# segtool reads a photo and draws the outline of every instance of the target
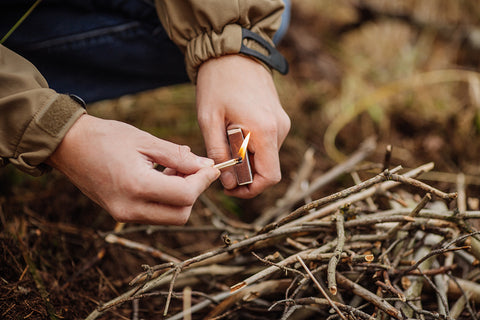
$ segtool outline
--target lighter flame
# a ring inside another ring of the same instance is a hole
[[[238,152],[238,154],[242,159],[242,161],[245,157],[245,156],[247,149],[248,144],[250,137],[250,132],[249,132],[243,142]]]

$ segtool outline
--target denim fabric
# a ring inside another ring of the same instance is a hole
[[[187,82],[188,78],[185,71],[184,58],[179,50],[167,36],[157,17],[153,1],[145,0],[44,0],[9,38],[4,44],[33,63],[46,78],[50,87],[61,93],[75,94],[90,102],[117,97],[163,86]],[[0,5],[0,39],[28,9],[34,1],[20,0],[1,0]],[[289,15],[287,10],[282,20],[282,27],[276,35],[277,42],[288,26]]]
[[[290,23],[291,4],[291,0],[283,0],[285,7],[285,8],[282,14],[282,19],[281,24],[279,28],[275,34],[273,38],[273,41],[276,45],[280,43],[281,39],[283,38],[287,31]]]

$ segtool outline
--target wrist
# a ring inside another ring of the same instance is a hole
[[[74,123],[66,133],[62,140],[53,153],[49,156],[45,162],[48,165],[54,168],[61,170],[62,164],[65,160],[65,156],[71,155],[71,150],[78,150],[77,146],[80,140],[81,141],[85,135],[85,129],[88,128],[87,122],[93,117],[87,114],[82,114]]]
[[[272,78],[272,74],[271,69],[260,61],[252,57],[241,54],[230,54],[219,57],[210,59],[201,64],[198,70],[197,85],[201,85],[203,83],[207,83],[215,79],[222,78],[230,82],[233,81],[240,82],[244,81],[246,77],[253,75],[256,77],[261,76],[268,76],[268,78]]]

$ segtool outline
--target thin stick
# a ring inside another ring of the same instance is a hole
[[[457,186],[458,194],[457,203],[458,211],[464,213],[467,209],[466,201],[465,180],[465,174],[461,173],[457,175]],[[471,247],[472,245],[471,251],[474,256],[478,259],[480,259],[480,240],[476,237],[471,237]]]
[[[380,189],[386,190],[400,184],[399,182],[390,181],[386,181],[377,186],[373,186],[361,192],[355,194],[351,194],[346,198],[339,200],[311,213],[299,214],[299,216],[303,216],[294,221],[288,222],[287,226],[297,225],[302,223],[316,219],[320,219],[324,217],[329,215],[336,210],[341,206],[348,203],[353,203],[371,196],[374,195],[377,190]],[[423,165],[405,173],[404,175],[409,177],[413,176],[417,176],[424,172],[433,169],[433,163],[428,163]],[[390,172],[393,172],[393,168]],[[302,207],[296,210],[302,209]],[[292,211],[291,215],[294,213]],[[275,228],[275,225],[272,226]]]
[[[177,267],[174,272],[174,273],[170,282],[170,285],[166,301],[165,305],[164,310],[163,316],[166,316],[168,313],[170,303],[173,291],[174,285],[175,282],[177,278],[181,271],[181,270],[182,269]]]
[[[285,272],[285,274],[289,271],[293,273],[296,273],[302,276],[302,277],[306,277],[305,276],[303,273],[296,269],[287,267],[282,265],[277,264],[273,262],[260,257],[254,252],[252,252],[252,256],[253,255],[262,262],[271,266],[275,266],[279,268],[281,270]]]
[[[345,242],[344,219],[344,212],[349,209],[344,207],[337,211],[335,215],[337,235],[338,239],[334,254],[330,260],[328,265],[327,274],[328,286],[329,290],[332,295],[337,295],[336,275],[335,277],[336,272],[336,268],[341,256]]]
[[[419,213],[431,199],[432,198],[430,193],[427,193],[412,211],[408,216],[413,218],[417,216]],[[401,222],[387,232],[387,238],[391,238],[408,222],[404,221],[406,222]]]
[[[468,296],[467,292],[471,293],[470,295],[471,297],[474,293],[474,292],[467,289],[467,290],[468,291],[464,290],[465,285],[463,284],[467,283],[471,283],[469,281],[465,281],[462,279],[460,279],[464,282],[461,284],[459,283],[459,279],[455,278],[455,276],[454,278],[450,272],[449,274],[448,274],[452,281],[460,291],[463,297],[465,297],[466,305],[467,309],[472,317],[472,319],[476,320],[479,318],[477,318],[475,313],[472,308]]]
[[[106,242],[114,244],[119,244],[126,247],[143,252],[147,253],[154,257],[159,258],[165,261],[176,263],[180,263],[180,260],[161,251],[155,248],[125,238],[119,237],[113,234],[108,234],[105,238]]]
[[[466,295],[463,295],[455,302],[450,311],[450,315],[452,319],[457,319],[463,311],[466,305],[466,303],[470,297],[471,295],[471,293],[466,292]]]
[[[363,189],[368,188],[383,181],[388,180],[388,176],[393,174],[387,170],[379,174],[374,177],[359,184],[343,190],[331,195],[314,201],[297,209],[279,221],[270,224],[261,229],[258,233],[264,233],[279,227],[299,218],[305,216],[310,210],[315,209],[325,204],[333,202],[343,198],[345,198],[354,193],[356,193]],[[397,171],[401,169],[401,166],[396,168],[392,169],[392,171]]]
[[[264,225],[268,221],[262,221],[262,216],[268,215],[268,219],[273,218],[272,211],[277,211],[281,208],[285,210],[289,210],[289,205],[292,200],[296,202],[298,198],[297,194],[302,193],[310,185],[309,180],[312,174],[315,164],[314,149],[310,147],[304,154],[302,163],[301,164],[288,188],[282,198],[278,199],[275,203],[274,207],[269,208],[264,212],[261,215],[256,221],[256,225]],[[302,198],[306,198],[309,196],[307,194]],[[306,187],[305,183],[308,184]]]
[[[385,154],[384,159],[383,166],[383,170],[385,170],[389,168],[390,164],[391,157],[392,153],[392,144],[391,146],[390,144],[386,146]]]
[[[137,298],[132,300],[132,320],[138,320],[139,318],[139,299]]]
[[[360,296],[388,314],[393,317],[397,319],[402,319],[400,311],[391,305],[386,301],[358,284],[350,280],[344,276],[337,272],[337,282],[342,286],[350,290],[355,294]]]
[[[309,249],[292,255],[279,262],[275,266],[271,266],[255,274],[231,287],[232,290],[237,290],[253,283],[277,271],[280,264],[282,266],[287,265],[294,263],[297,259],[298,261],[297,256],[300,255],[307,260],[313,260],[318,258],[320,254],[325,253],[333,249],[336,244],[336,240],[334,240],[325,244],[320,247],[313,249]]]
[[[470,249],[470,246],[463,246],[461,247],[457,247],[449,248],[445,247],[438,249],[430,251],[429,253],[425,255],[416,262],[416,263],[405,270],[403,270],[403,274],[411,271],[415,269],[423,262],[429,258],[435,255],[438,255],[453,251],[468,249]]]
[[[432,194],[433,194],[442,199],[449,201],[453,200],[457,198],[457,193],[445,193],[422,182],[413,178],[408,177],[389,172],[387,172],[387,179],[403,183],[404,184],[408,184],[420,189],[422,189]]]
[[[367,203],[369,208],[372,212],[377,210],[377,207],[374,202],[371,196],[365,199]],[[350,174],[355,184],[360,184],[362,181],[357,171],[352,171]]]
[[[233,166],[242,162],[242,157],[238,157],[238,158],[231,159],[221,163],[215,165],[212,167],[219,169],[219,170]]]
[[[270,308],[272,308],[281,303],[288,303],[292,302],[296,305],[304,305],[317,304],[321,306],[329,306],[328,300],[322,298],[312,297],[304,297],[306,298],[292,299],[287,299],[275,302]],[[339,302],[333,301],[334,304],[339,307],[339,309],[343,310],[346,312],[350,312],[354,314],[357,318],[366,319],[371,319],[370,315],[369,315],[362,311],[357,308]]]
[[[375,139],[369,138],[364,141],[356,152],[348,159],[344,162],[337,165],[318,178],[311,182],[307,190],[305,190],[289,197],[286,196],[278,202],[278,205],[269,209],[260,215],[260,217],[253,223],[257,226],[263,226],[271,220],[281,215],[284,211],[288,211],[296,203],[305,197],[311,195],[319,189],[335,180],[338,176],[351,171],[361,162],[371,154],[372,154],[376,147]]]
[[[188,286],[183,289],[183,308],[184,320],[191,320],[192,318],[191,309],[192,303],[191,305],[192,295],[192,289]]]
[[[427,276],[423,273],[421,269],[418,267],[417,269],[422,276],[425,280],[430,286],[433,289],[441,303],[441,308],[439,304],[439,309],[443,308],[443,312],[440,312],[440,314],[446,315],[447,319],[450,319],[449,313],[449,309],[448,304],[446,300],[446,295],[445,290],[439,290],[438,286]],[[445,289],[447,288],[442,288]]]
[[[415,313],[421,316],[422,315],[427,315],[432,318],[435,319],[443,319],[443,317],[441,318],[440,314],[431,312],[427,310],[425,310],[419,307],[415,306],[415,304],[410,301],[406,301],[406,305],[412,309]]]
[[[306,265],[300,255],[295,256],[317,287],[327,300],[332,308],[334,309],[343,320],[347,320],[343,314],[339,309],[337,305],[333,302],[325,291]]]
[[[457,266],[458,265],[454,264],[450,266],[444,266],[436,268],[434,268],[422,271],[423,274],[427,276],[431,276],[441,274],[445,274],[448,272],[457,268]],[[406,273],[402,272],[404,270],[394,269],[390,272],[395,275],[400,274],[412,275],[417,276],[421,276],[421,273],[417,270],[419,269],[412,270]]]
[[[375,283],[375,284],[383,289],[388,291],[398,296],[399,299],[403,302],[407,301],[406,300],[406,298],[404,294],[397,289],[390,283],[386,283],[379,280],[378,279]]]

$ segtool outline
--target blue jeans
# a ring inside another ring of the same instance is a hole
[[[157,17],[153,1],[144,0],[43,0],[4,44],[33,63],[46,78],[50,87],[61,93],[71,93],[80,96],[87,102],[113,98],[146,90],[174,84],[188,82],[183,55],[173,42],[169,39]],[[1,0],[0,5],[0,39],[28,9],[34,1],[20,0]],[[289,10],[285,10],[281,27],[274,39],[278,42],[285,32],[288,25]],[[289,9],[289,0],[285,2]]]

